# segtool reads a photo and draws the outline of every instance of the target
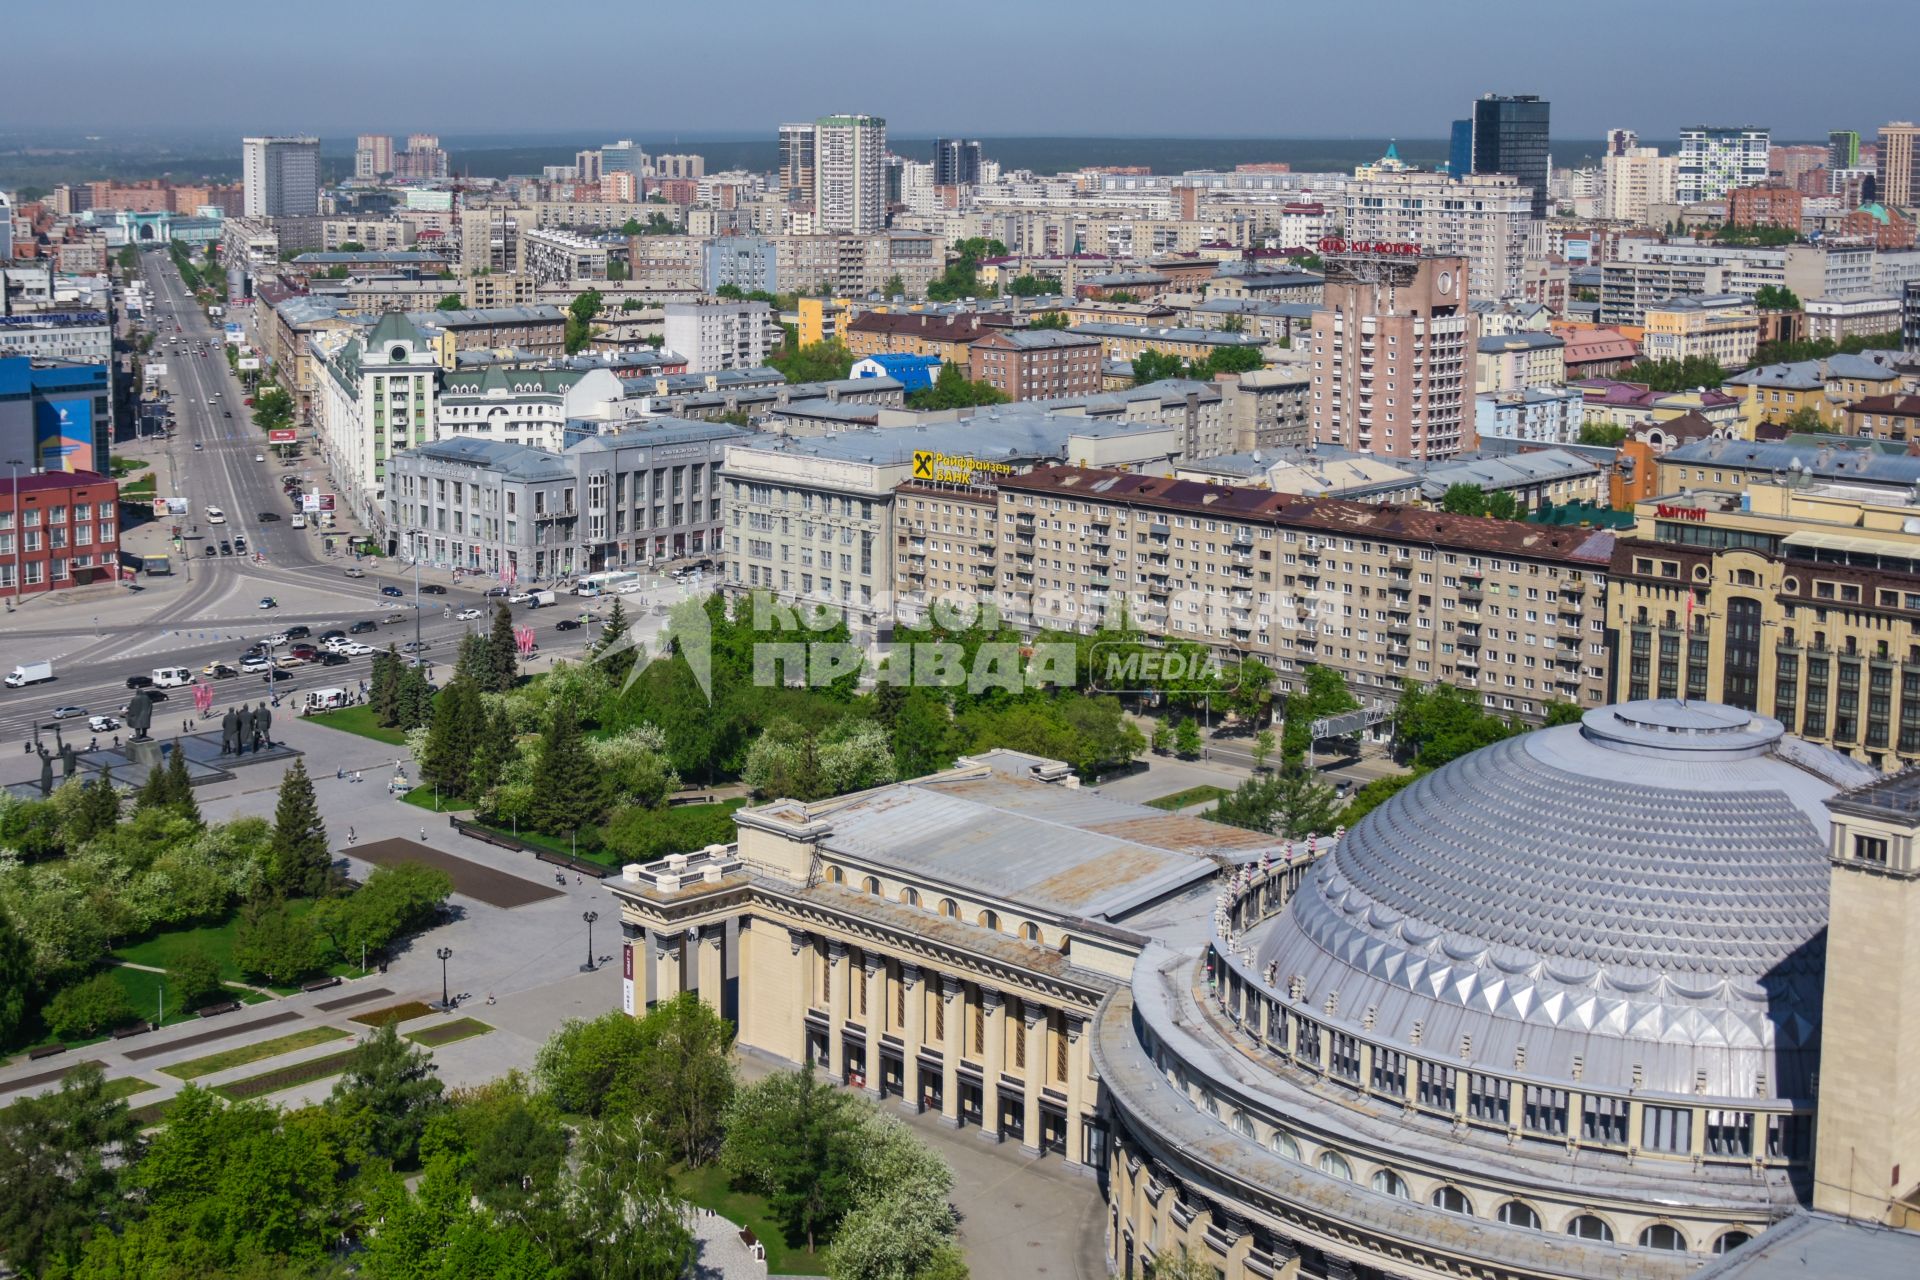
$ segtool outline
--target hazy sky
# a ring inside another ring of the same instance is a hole
[[[953,130],[986,135],[1439,136],[1481,91],[1536,92],[1552,100],[1555,136],[1589,139],[1615,124],[1667,139],[1684,123],[1758,123],[1790,138],[1920,116],[1920,87],[1907,72],[1920,32],[1920,0],[1857,0],[1838,7],[1801,0],[1369,0],[974,0],[960,5],[908,0],[712,0],[646,5],[608,0],[461,0],[457,3],[324,7],[281,3],[199,6],[96,0],[77,11],[47,3],[5,5],[9,44],[0,133],[49,129],[344,133],[378,131],[766,134],[781,120],[844,110],[881,113],[902,136]]]

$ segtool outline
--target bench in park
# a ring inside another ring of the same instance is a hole
[[[313,981],[303,984],[301,989],[305,992],[313,992],[323,990],[341,985],[342,979],[337,974],[330,977]]]
[[[150,1032],[153,1028],[151,1024],[142,1022],[134,1025],[118,1028],[111,1032],[111,1038],[116,1041],[126,1039]]]
[[[28,1055],[29,1061],[36,1061],[48,1058],[65,1052],[67,1047],[63,1044],[55,1043],[37,1048],[29,1051]]]
[[[204,1019],[223,1014],[240,1010],[243,1006],[240,1001],[235,1000],[218,1003],[195,1010],[196,1016]]]

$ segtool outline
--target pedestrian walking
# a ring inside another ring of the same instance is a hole
[[[348,833],[348,842],[350,846],[354,844],[357,838],[355,828],[350,825]]]

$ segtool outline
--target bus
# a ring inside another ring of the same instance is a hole
[[[579,579],[574,589],[575,594],[582,597],[591,598],[613,593],[627,584],[638,584],[641,580],[641,574],[629,571],[608,571],[586,575]]]

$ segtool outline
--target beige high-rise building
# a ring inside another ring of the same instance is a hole
[[[1920,125],[1905,121],[1896,121],[1882,126],[1878,132],[1877,175],[1877,195],[1880,203],[1893,206],[1912,207],[1920,196],[1920,146],[1916,146],[1916,139],[1920,137]]]
[[[1459,179],[1445,174],[1411,171],[1379,171],[1349,183],[1344,192],[1343,233],[1349,241],[1365,240],[1413,243],[1428,254],[1458,255],[1466,259],[1465,287],[1470,297],[1496,300],[1523,297],[1527,243],[1533,219],[1531,190],[1508,174],[1474,174]]]
[[[1478,335],[1478,322],[1467,306],[1466,261],[1462,258],[1351,253],[1325,257],[1325,303],[1314,312],[1311,350],[1313,439],[1366,453],[1420,459],[1448,458],[1477,447],[1472,408],[1471,361]]]
[[[357,140],[355,159],[355,176],[357,180],[373,180],[393,171],[393,138],[389,135],[360,135]]]
[[[864,115],[823,116],[815,123],[814,172],[815,229],[824,232],[871,232],[883,229],[886,219],[885,159],[886,147],[886,122],[880,117]]]
[[[788,203],[809,203],[813,199],[815,167],[815,125],[811,123],[790,123],[781,125],[778,132],[779,152],[779,185],[781,194]]]
[[[1646,223],[1649,205],[1673,203],[1677,173],[1677,157],[1661,156],[1657,148],[1633,147],[1621,154],[1602,157],[1601,215],[1608,219],[1641,225]]]

